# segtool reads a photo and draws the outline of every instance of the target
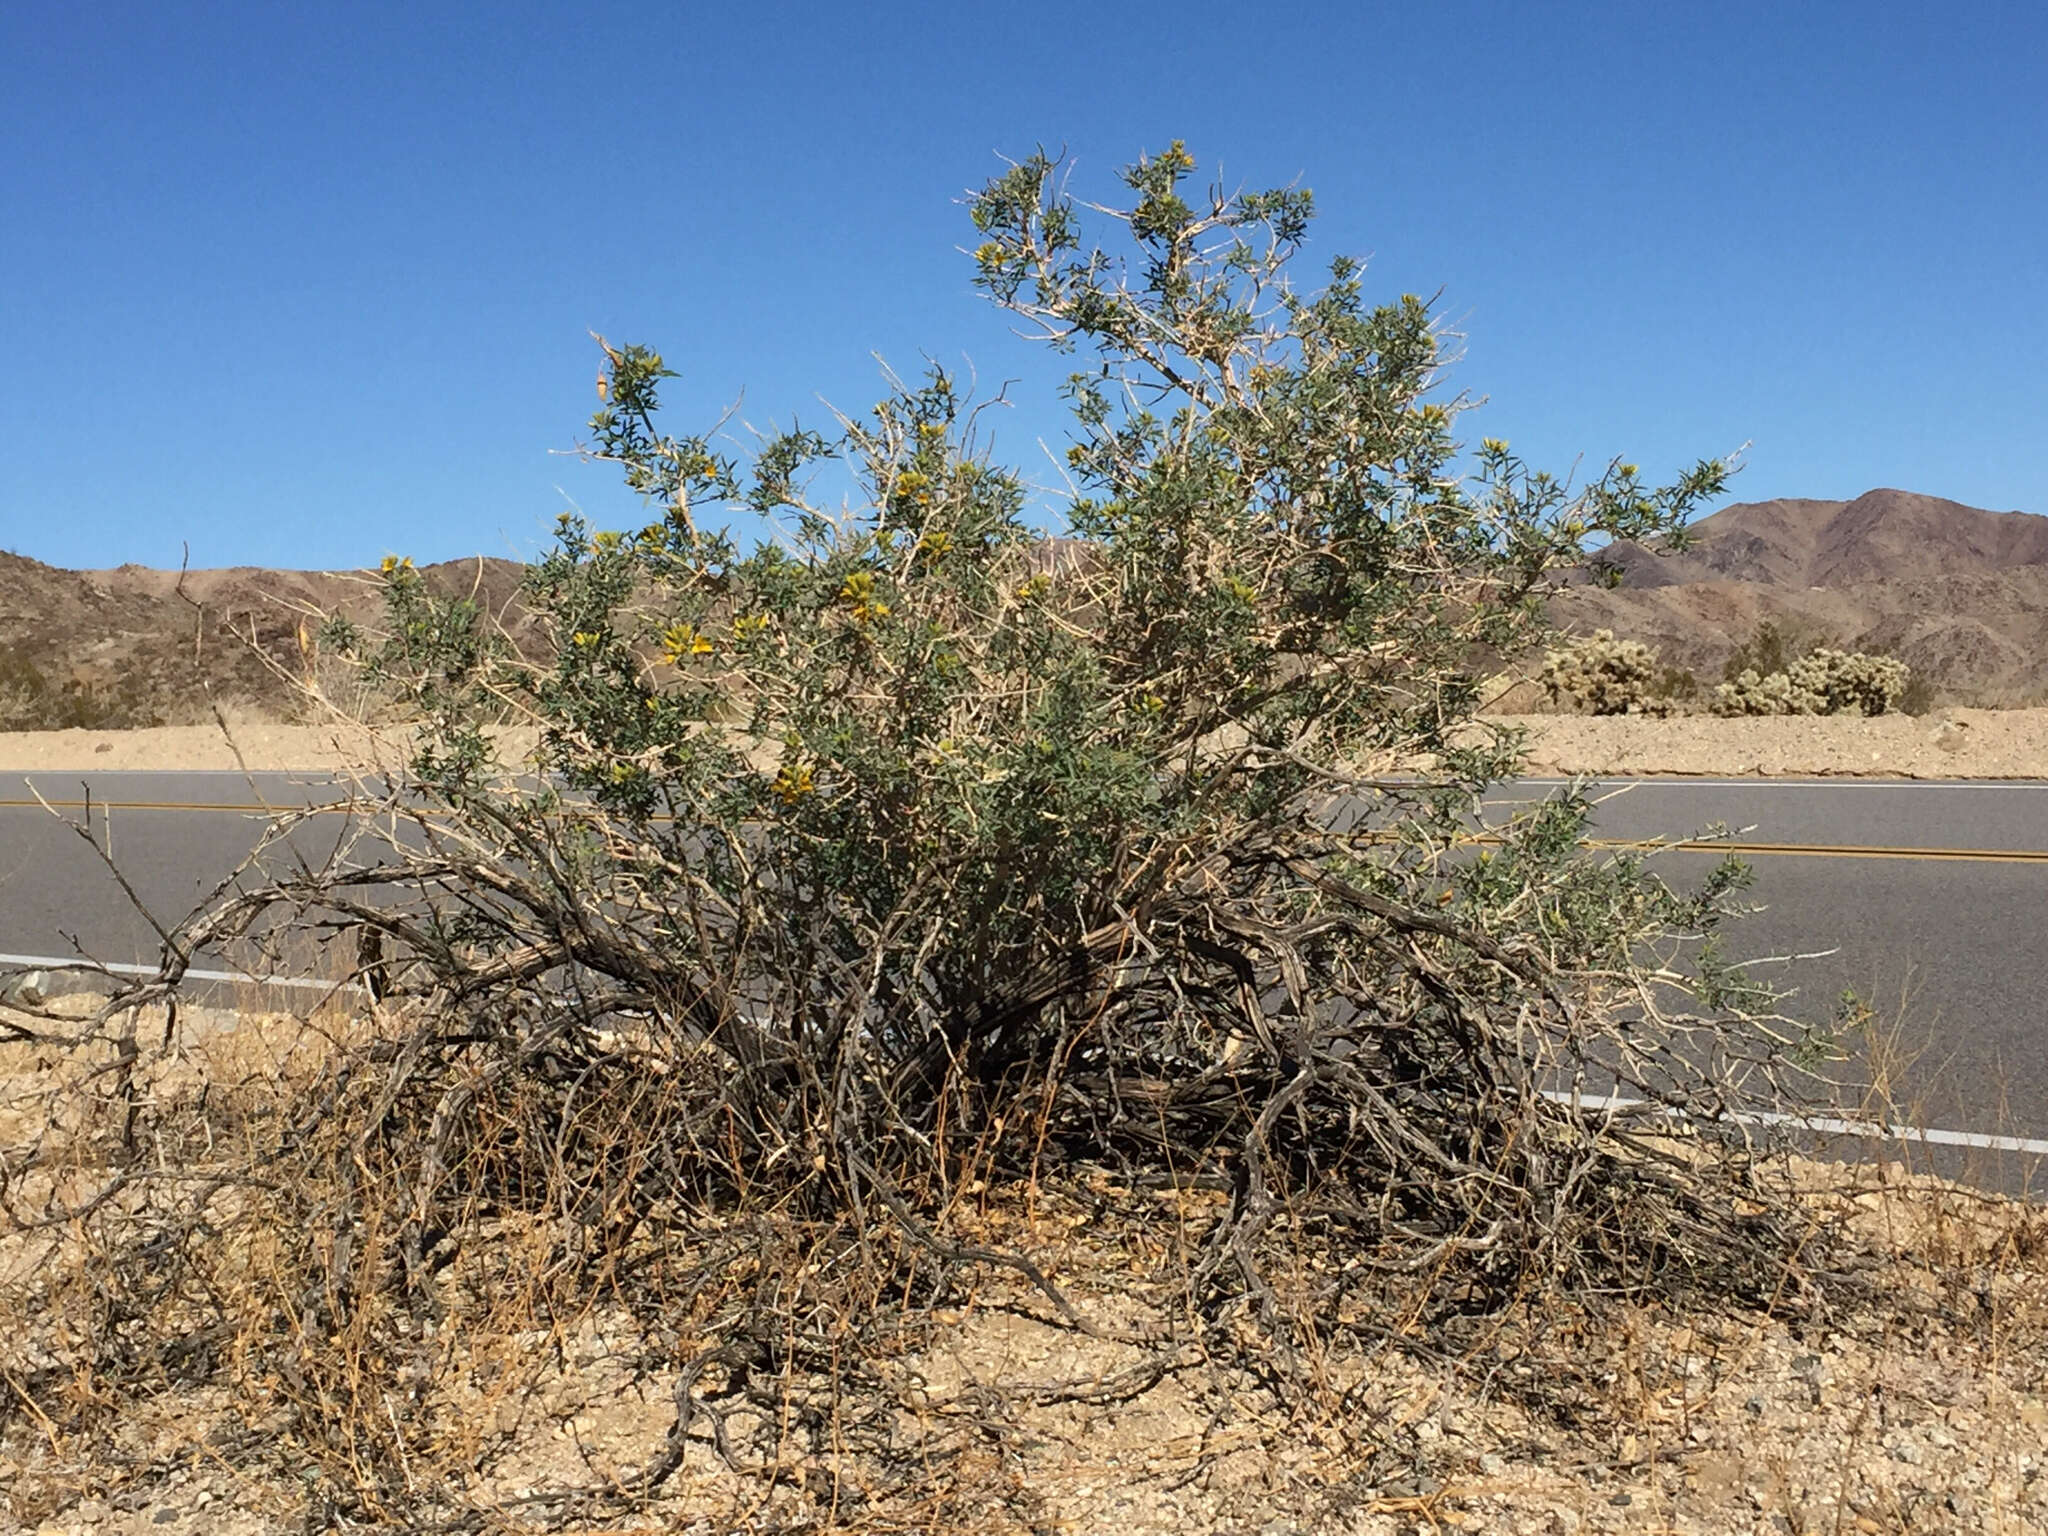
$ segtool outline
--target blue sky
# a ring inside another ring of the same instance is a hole
[[[1119,163],[1177,137],[1229,182],[1311,185],[1322,210],[1310,256],[1367,255],[1367,293],[1434,292],[1466,341],[1453,385],[1489,400],[1466,424],[1560,470],[1622,454],[1658,473],[1751,442],[1733,498],[1844,497],[1887,484],[1996,508],[2048,512],[2048,9],[2036,4],[1294,4],[786,5],[84,4],[0,7],[0,546],[65,566],[178,562],[328,566],[536,550],[567,496],[603,520],[631,515],[605,470],[566,457],[594,405],[592,330],[659,348],[676,368],[674,426],[704,426],[737,397],[745,421],[824,423],[819,397],[858,410],[879,396],[876,351],[908,374],[928,352],[1019,401],[997,423],[1000,454],[1050,478],[1038,440],[1058,440],[1057,362],[1026,346],[970,287],[962,193],[1038,143],[1068,148],[1082,189],[1109,193]]]

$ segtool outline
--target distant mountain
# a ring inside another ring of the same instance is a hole
[[[1693,525],[1695,545],[1683,554],[1659,555],[1631,545],[1614,545],[1601,556],[1623,576],[1620,588],[1574,587],[1554,606],[1554,615],[1574,631],[1604,626],[1660,647],[1667,661],[1690,668],[1705,682],[1718,681],[1725,660],[1767,618],[1856,648],[1883,649],[1904,659],[1954,702],[2011,705],[2048,699],[2048,515],[1989,511],[1894,489],[1877,489],[1849,501],[1788,499],[1731,506]]]
[[[1651,643],[1706,684],[1719,680],[1724,663],[1765,618],[1853,647],[1884,649],[1908,662],[1951,701],[1997,705],[2048,701],[2048,517],[1977,509],[1932,497],[1881,488],[1850,501],[1784,500],[1731,506],[1694,525],[1695,546],[1675,556],[1617,544],[1601,556],[1623,575],[1618,589],[1577,583],[1553,601],[1553,618],[1575,632],[1602,627]],[[326,612],[375,615],[381,602],[372,573],[236,569],[175,572],[130,565],[107,571],[66,571],[0,551],[0,730],[204,722],[214,704],[288,716],[301,704],[289,681],[307,664],[299,634]],[[515,603],[522,569],[515,561],[488,559],[446,562],[423,572],[435,588],[474,592],[518,633],[527,622]]]

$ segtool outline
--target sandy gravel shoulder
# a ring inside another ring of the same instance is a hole
[[[256,717],[230,717],[226,723],[101,731],[0,732],[0,772],[15,774],[91,771],[337,772],[397,766],[409,756],[410,733],[402,729],[377,732],[346,724],[304,725]],[[516,758],[531,750],[531,731],[519,738],[508,732],[500,747]]]
[[[1529,765],[1533,772],[1666,774],[1731,777],[1832,775],[1940,779],[2048,779],[2048,709],[2000,710],[1950,709],[1926,716],[1717,718],[1695,715],[1670,719],[1541,715],[1501,717],[1529,732]]]
[[[2048,709],[1998,711],[1954,709],[1923,717],[1719,719],[1700,715],[1670,719],[1531,715],[1497,717],[1529,732],[1529,765],[1536,773],[1645,773],[1711,776],[1837,775],[1953,779],[2048,779]],[[101,770],[334,771],[354,766],[395,765],[407,755],[404,731],[375,734],[355,727],[296,725],[257,718],[230,718],[226,724],[133,730],[0,733],[0,773]],[[502,745],[514,759],[530,749],[531,741],[508,738]]]

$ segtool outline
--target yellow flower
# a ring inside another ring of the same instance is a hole
[[[601,555],[617,550],[622,541],[622,535],[616,531],[603,531],[595,535],[591,544],[591,553]]]
[[[891,611],[889,605],[875,596],[875,578],[872,572],[861,571],[850,574],[843,581],[839,594],[840,598],[849,604],[853,619],[862,623],[886,615]]]
[[[930,557],[942,556],[952,548],[953,542],[951,535],[941,530],[937,530],[926,534],[920,539],[917,548],[919,552]]]
[[[380,572],[387,576],[410,571],[415,567],[411,557],[401,557],[386,555],[380,565]]]
[[[778,772],[772,787],[773,791],[785,806],[793,806],[816,791],[813,770],[807,765],[785,765]]]
[[[920,437],[928,439],[935,439],[943,436],[945,431],[944,425],[936,422],[921,423],[918,429]]]
[[[579,631],[573,635],[573,642],[576,647],[586,649],[594,647],[599,643],[601,637],[597,632]]]
[[[765,633],[769,623],[769,617],[764,613],[738,616],[733,622],[732,629],[735,640],[742,641],[753,639]]]
[[[666,628],[661,637],[665,657],[672,664],[678,664],[686,659],[715,653],[715,645],[708,637],[691,625],[676,624]]]
[[[1048,574],[1040,572],[1018,586],[1015,590],[1015,595],[1018,600],[1024,602],[1032,602],[1044,596],[1051,589],[1052,581]]]

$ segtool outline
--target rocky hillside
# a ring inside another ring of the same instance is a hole
[[[1850,501],[1782,500],[1731,506],[1694,525],[1697,544],[1683,555],[1660,555],[1623,544],[1603,556],[1623,576],[1619,588],[1576,587],[1556,605],[1556,617],[1573,631],[1605,627],[1658,646],[1667,660],[1717,682],[1726,659],[1767,618],[1804,635],[1896,655],[1930,680],[1946,701],[1994,707],[2048,702],[2048,515],[1987,511],[1928,496],[1879,488]]]
[[[0,730],[173,725],[207,721],[214,706],[289,716],[299,703],[292,682],[309,662],[301,631],[309,637],[326,613],[372,614],[381,603],[372,578],[364,573],[283,571],[249,568],[179,572],[128,566],[102,571],[67,571],[0,551]],[[496,613],[508,608],[521,570],[509,560],[470,560],[427,568],[428,582],[444,589],[475,589]]]

